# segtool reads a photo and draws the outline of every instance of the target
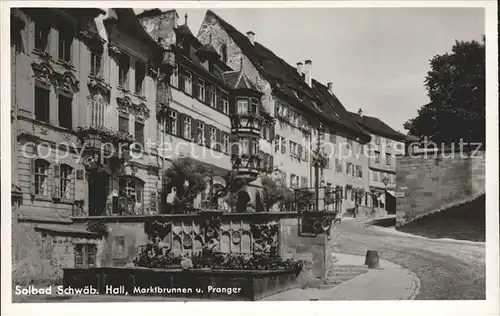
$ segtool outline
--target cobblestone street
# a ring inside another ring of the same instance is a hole
[[[358,221],[347,221],[334,226],[338,252],[359,255],[364,255],[367,250],[377,250],[381,259],[388,260],[414,272],[421,281],[420,291],[416,299],[429,300],[474,300],[485,299],[485,245],[480,243],[476,244],[425,239],[402,235],[369,227],[363,227]]]

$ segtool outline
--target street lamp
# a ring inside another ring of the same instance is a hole
[[[384,185],[385,188],[384,193],[384,204],[386,205],[384,205],[386,212],[387,210],[387,201],[386,197],[387,193],[387,187],[389,180],[387,176],[385,176],[382,181]]]
[[[319,122],[317,130],[317,136],[316,153],[316,157],[314,165],[315,165],[315,211],[319,211],[319,170],[321,162],[322,157],[320,152],[321,150],[321,139],[323,131],[323,123]]]

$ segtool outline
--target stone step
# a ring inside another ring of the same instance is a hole
[[[339,283],[341,283],[352,279],[362,274],[357,274],[359,275],[349,276],[337,276],[333,277],[331,276],[327,276],[324,280],[326,284]]]
[[[364,273],[366,273],[366,271],[361,271],[363,272],[344,272],[340,273],[332,272],[327,272],[326,276],[329,277],[354,277]]]
[[[364,266],[359,266],[361,267],[332,267],[328,270],[331,271],[343,272],[360,271],[367,271],[368,269],[368,268]]]

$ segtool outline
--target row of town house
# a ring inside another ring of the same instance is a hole
[[[348,112],[332,92],[332,84],[323,85],[312,77],[312,61],[307,60],[292,67],[256,40],[253,31],[244,35],[212,11],[207,12],[196,37],[187,26],[187,16],[181,22],[176,11],[147,10],[137,16],[132,9],[46,9],[25,8],[11,10],[12,101],[12,189],[20,204],[16,220],[33,223],[68,224],[74,216],[146,215],[160,213],[162,174],[177,156],[191,156],[211,166],[215,174],[221,177],[232,169],[244,176],[254,177],[260,173],[266,173],[290,188],[312,188],[316,182],[311,148],[315,148],[318,137],[328,159],[318,175],[321,185],[341,188],[344,201],[342,211],[354,202],[354,188],[369,192],[395,188],[395,156],[402,154],[405,137],[376,118]],[[98,142],[97,134],[119,147],[135,142],[129,154],[131,158],[124,162],[115,151],[104,157],[96,150]],[[361,207],[384,207],[384,201],[367,194],[358,199]],[[127,196],[127,204],[114,205],[109,196]],[[355,154],[348,156],[329,155],[349,148]]]

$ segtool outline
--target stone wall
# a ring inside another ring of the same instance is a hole
[[[74,225],[52,225],[50,230],[39,228],[47,225],[28,222],[22,222],[15,225],[16,229],[13,232],[13,273],[13,281],[17,283],[48,282],[57,282],[61,280],[63,268],[75,268],[75,244],[93,244],[97,245],[96,259],[96,265],[100,267],[101,259],[103,252],[103,239],[96,237],[87,236],[89,235],[63,231]],[[54,230],[64,230],[58,232]]]
[[[284,259],[291,258],[295,260],[301,260],[305,262],[304,269],[314,277],[319,278],[323,278],[331,263],[331,252],[333,248],[333,244],[326,234],[320,234],[314,237],[310,236],[301,236],[299,233],[299,218],[286,218],[281,220],[280,225],[280,254]]]
[[[485,192],[485,159],[484,152],[479,152],[470,157],[459,153],[444,153],[398,157],[397,162],[396,208],[397,226],[403,225],[417,218],[433,212],[447,205],[479,195]]]

